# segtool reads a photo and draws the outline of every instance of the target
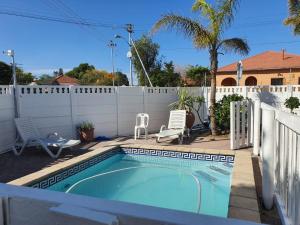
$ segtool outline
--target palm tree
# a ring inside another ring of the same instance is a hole
[[[179,32],[181,32],[186,36],[192,39],[195,47],[198,49],[208,49],[210,57],[210,71],[212,76],[211,81],[210,110],[211,128],[211,132],[214,137],[217,133],[215,113],[216,107],[216,76],[218,68],[218,56],[221,51],[228,52],[230,51],[242,54],[248,54],[249,50],[247,42],[240,38],[223,39],[223,31],[230,26],[233,21],[235,11],[238,4],[238,0],[221,0],[215,5],[211,5],[205,0],[196,0],[192,8],[196,12],[200,12],[202,19],[206,19],[205,23],[201,23],[201,21],[177,15],[172,13],[164,15],[154,26],[152,29],[152,33],[158,32],[157,31],[162,28],[169,29],[174,29]]]
[[[293,26],[294,32],[294,34],[299,35],[300,33],[300,4],[299,0],[290,0],[288,1],[289,11],[289,16],[284,22],[285,25],[288,25]]]

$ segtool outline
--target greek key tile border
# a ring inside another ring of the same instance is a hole
[[[81,163],[77,164],[72,167],[65,170],[42,180],[28,186],[35,188],[45,189],[63,180],[80,172],[114,155],[119,153],[123,153],[122,149],[114,149],[107,152],[98,155],[88,160],[84,161]]]
[[[162,157],[186,159],[195,160],[214,161],[219,162],[234,163],[234,155],[223,155],[200,153],[188,152],[184,152],[164,150],[159,150],[139,148],[121,148],[119,149],[114,149],[96,156],[92,158],[81,163],[77,164],[70,168],[37,182],[28,186],[35,188],[45,189],[61,181],[82,171],[118,153],[132,155],[141,155]]]
[[[232,155],[209,154],[204,153],[184,152],[177,151],[161,150],[148,149],[138,148],[122,148],[125,154],[138,155],[145,155],[163,157],[178,158],[194,160],[214,161],[218,162],[222,162],[233,163],[234,161],[234,156]]]

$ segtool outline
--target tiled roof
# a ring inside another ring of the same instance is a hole
[[[60,84],[79,84],[79,81],[75,78],[70,77],[65,75],[61,75],[57,77],[53,80],[53,83]]]
[[[278,52],[274,51],[267,51],[260,54],[242,60],[243,66],[243,70],[246,71],[250,71],[278,69],[287,69],[300,68],[300,55],[290,54],[282,51]],[[220,68],[219,68],[218,72],[227,72],[236,71],[237,67],[237,62],[236,62]]]

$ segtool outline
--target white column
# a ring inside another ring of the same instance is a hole
[[[254,119],[253,136],[254,134],[253,141],[253,154],[257,156],[259,154],[260,142],[260,133],[261,115],[261,105],[260,100],[256,100],[254,104]]]
[[[271,209],[273,205],[274,187],[274,156],[275,148],[274,144],[275,132],[275,114],[274,110],[264,109],[263,108],[262,119],[262,131],[263,139],[262,144],[263,166],[262,192],[263,200],[264,205],[267,210]]]

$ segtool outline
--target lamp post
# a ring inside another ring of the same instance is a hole
[[[115,76],[114,61],[114,49],[116,46],[116,44],[111,40],[108,45],[109,48],[111,48],[111,52],[112,68],[112,74],[113,86],[115,86]]]
[[[242,76],[243,70],[243,64],[241,60],[237,63],[237,86],[241,85],[240,84],[240,80]]]
[[[17,118],[19,117],[19,113],[17,101],[16,88],[17,83],[16,72],[15,54],[14,50],[5,50],[7,51],[3,51],[3,55],[4,54],[12,58],[12,68],[13,84],[13,94],[14,98],[15,112],[15,117]]]
[[[127,58],[129,59],[130,69],[130,82],[132,87],[133,85],[133,77],[132,62],[132,54],[131,49],[132,45],[130,40],[131,36],[131,33],[129,33],[129,43],[123,36],[119,35],[115,35],[116,40],[117,39],[121,39],[124,40],[127,45],[128,43],[129,49],[129,51],[127,53]]]

